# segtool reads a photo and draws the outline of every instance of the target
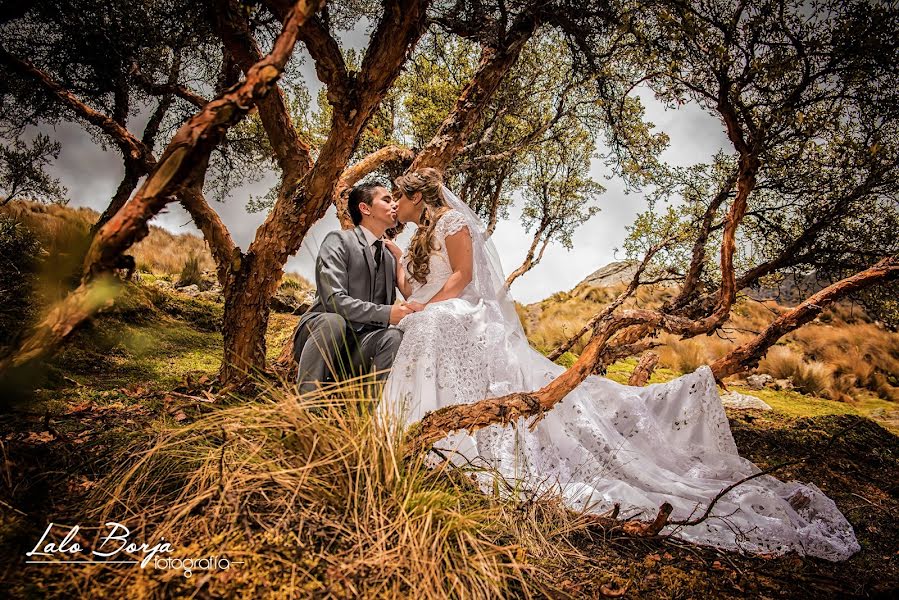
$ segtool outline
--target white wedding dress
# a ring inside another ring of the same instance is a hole
[[[485,492],[493,489],[498,472],[512,489],[524,493],[559,493],[570,508],[603,514],[619,503],[621,517],[653,518],[664,501],[673,505],[672,519],[698,518],[720,490],[760,470],[739,456],[710,369],[705,367],[666,383],[633,388],[593,375],[550,410],[531,432],[526,420],[451,435],[434,446],[455,463],[486,467],[475,472]],[[436,303],[400,321],[404,336],[386,386],[382,407],[396,423],[413,424],[428,412],[449,405],[472,402],[513,392],[538,390],[565,370],[530,348],[503,282],[496,254],[477,217],[446,189],[452,210],[443,215],[434,228],[439,250],[431,254],[429,279],[423,285],[411,279],[412,301],[427,302],[452,274],[443,239],[467,226],[473,239],[474,279],[459,298]],[[846,559],[859,549],[853,529],[832,501],[812,484],[784,483],[770,476],[762,476],[738,486],[716,503],[711,517],[698,525],[662,530],[685,540],[735,551],[780,554],[791,551],[835,561]]]

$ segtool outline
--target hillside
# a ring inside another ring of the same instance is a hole
[[[868,317],[859,307],[843,303],[826,310],[818,319],[781,339],[754,370],[727,380],[729,388],[756,396],[790,414],[814,414],[847,413],[868,415],[899,432],[899,333],[889,331]],[[528,337],[535,347],[547,353],[580,329],[584,323],[624,289],[624,280],[633,275],[626,263],[615,263],[599,270],[570,291],[557,293],[542,301],[518,308]],[[737,303],[729,320],[719,335],[683,340],[667,333],[659,336],[659,369],[651,382],[660,381],[692,371],[721,357],[766,327],[786,307],[773,300],[760,301],[744,295]],[[652,308],[671,298],[675,290],[669,287],[656,286],[641,289],[624,306]],[[586,340],[582,340],[559,359],[563,364],[573,362]],[[610,373],[625,375],[635,360],[610,367]],[[805,404],[803,409],[795,411],[796,403]]]
[[[221,391],[214,379],[220,362],[222,302],[207,274],[199,277],[207,292],[177,286],[191,252],[201,253],[202,240],[157,233],[172,248],[169,268],[148,261],[114,306],[77,331],[66,347],[29,381],[16,410],[0,414],[3,430],[0,487],[0,580],[14,597],[70,597],[75,589],[90,589],[95,596],[160,597],[444,597],[461,585],[475,596],[568,598],[620,596],[635,598],[889,596],[899,587],[899,526],[892,517],[899,509],[899,439],[894,420],[896,402],[880,396],[894,389],[896,338],[850,307],[838,307],[782,344],[786,364],[777,379],[796,378],[793,390],[730,385],[764,399],[773,410],[727,410],[740,452],[763,468],[825,450],[822,460],[804,460],[775,474],[780,477],[814,482],[836,501],[855,527],[864,550],[836,570],[827,562],[797,557],[751,557],[723,553],[664,538],[629,540],[561,507],[551,498],[532,498],[522,503],[481,494],[459,473],[402,460],[403,442],[374,437],[368,418],[371,399],[365,386],[349,385],[323,396],[299,397],[284,382],[259,380],[255,391]],[[90,524],[112,517],[126,519],[141,539],[178,539],[180,550],[199,556],[227,554],[247,567],[190,578],[158,571],[91,566],[71,573],[21,565],[21,558],[49,521]],[[521,309],[531,344],[546,351],[611,298],[617,288],[586,285]],[[714,338],[683,342],[670,339],[653,381],[667,380],[724,350],[731,341]],[[731,324],[734,340],[765,323],[780,306],[744,301]],[[270,358],[275,356],[298,319],[288,312],[274,312],[267,337]],[[36,222],[55,223],[65,232],[67,209],[30,210]],[[799,374],[824,364],[824,387],[815,391]],[[665,289],[640,291],[633,304],[648,307],[664,299]],[[626,381],[635,360],[613,364],[608,377]],[[838,398],[837,380],[844,375],[856,377]],[[855,351],[871,372],[846,358]],[[877,390],[878,373],[890,387]],[[302,282],[281,287],[306,290]],[[42,245],[56,248],[51,235]]]
[[[9,291],[0,304],[0,350],[22,333],[23,325],[31,322],[52,302],[62,297],[78,278],[90,228],[99,215],[91,209],[21,201],[14,201],[0,208],[0,255],[7,258],[0,261],[0,287]],[[216,278],[212,258],[204,239],[190,233],[176,234],[152,225],[148,235],[128,251],[134,257],[136,270],[131,279],[164,289],[178,290],[186,297],[218,304],[214,328],[218,328],[223,298]],[[286,273],[272,304],[273,311],[294,314],[300,314],[308,304],[312,285],[297,273]]]

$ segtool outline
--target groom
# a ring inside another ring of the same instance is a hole
[[[355,228],[330,232],[323,241],[316,261],[315,280],[317,289],[315,302],[301,318],[293,338],[293,352],[299,366],[297,380],[300,394],[313,391],[330,375],[335,381],[350,375],[368,372],[372,368],[379,371],[378,378],[383,380],[392,364],[402,337],[402,330],[389,327],[420,307],[394,303],[396,291],[394,257],[383,246],[382,238],[386,230],[396,225],[397,202],[386,188],[376,183],[361,183],[349,192],[348,207]]]

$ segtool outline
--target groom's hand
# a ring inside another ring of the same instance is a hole
[[[404,304],[415,312],[419,311],[424,310],[425,306],[424,304],[414,301],[409,301]]]
[[[421,309],[416,309],[409,305],[410,304],[394,304],[391,308],[389,323],[396,326],[403,318]]]

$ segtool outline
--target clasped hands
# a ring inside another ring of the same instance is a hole
[[[423,310],[426,306],[424,304],[414,301],[396,303],[391,307],[389,323],[396,326],[401,320],[410,314]]]

